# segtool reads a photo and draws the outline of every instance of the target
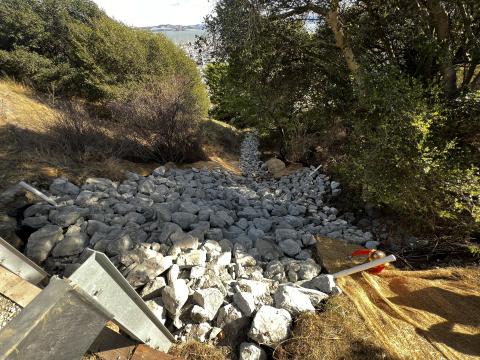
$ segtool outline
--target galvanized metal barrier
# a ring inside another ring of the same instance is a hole
[[[0,332],[0,359],[17,360],[33,359],[38,360],[69,360],[82,359],[91,344],[109,321],[113,318],[112,314],[78,286],[73,284],[69,281],[53,277],[46,288],[18,315]]]
[[[44,270],[32,261],[17,250],[6,241],[0,237],[0,265],[6,269],[27,281],[33,284],[38,284],[49,275]]]
[[[111,262],[105,254],[91,250],[87,250],[88,257],[81,267],[70,276],[69,280],[87,293],[100,304],[113,314],[113,321],[132,337],[155,349],[166,352],[170,349],[171,345],[175,340],[173,336],[157,317],[153,313],[138,294],[130,285],[123,276]]]

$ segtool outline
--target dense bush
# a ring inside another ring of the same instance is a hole
[[[243,126],[257,126],[270,139],[277,143],[281,155],[288,160],[309,163],[325,162],[360,199],[389,208],[418,227],[462,236],[479,228],[480,95],[480,3],[474,0],[409,2],[399,0],[339,2],[322,2],[270,0],[220,0],[207,23],[210,38],[218,64],[207,71],[207,83],[212,94],[215,115]]]
[[[206,117],[208,98],[199,101],[200,94],[192,89],[193,83],[185,77],[176,77],[163,84],[147,85],[140,91],[138,90],[110,104],[113,119],[119,128],[125,144],[124,150],[126,157],[144,161],[171,162],[179,162],[205,160],[201,147],[202,139],[200,121]]]
[[[168,40],[164,36],[130,28],[109,18],[91,0],[1,0],[0,5],[0,71],[17,79],[31,84],[38,89],[62,95],[72,95],[79,96],[92,100],[100,100],[119,97],[137,87],[139,83],[160,81],[178,75],[182,75],[200,84],[200,78],[195,65],[184,52]]]

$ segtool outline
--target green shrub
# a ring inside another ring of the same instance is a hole
[[[0,67],[0,71],[17,79],[26,82],[43,91],[54,89],[58,95],[78,96],[95,101],[117,98],[131,91],[140,83],[149,82],[160,82],[178,75],[185,76],[201,85],[199,73],[195,65],[182,50],[177,47],[164,36],[130,28],[111,19],[90,0],[2,0],[0,4]]]
[[[453,116],[462,105],[461,99],[454,104],[447,104],[433,96],[431,91],[427,92],[418,82],[403,76],[399,72],[390,70],[373,73],[368,79],[369,96],[361,99],[361,103],[351,136],[351,143],[346,160],[338,169],[350,183],[361,190],[363,200],[378,204],[383,204],[421,225],[425,225],[432,229],[438,230],[447,225],[456,231],[468,232],[480,225],[479,211],[480,177],[478,165],[479,153],[474,151],[474,146],[461,141],[458,131],[453,132],[456,120]],[[475,122],[475,115],[462,114],[462,122]]]

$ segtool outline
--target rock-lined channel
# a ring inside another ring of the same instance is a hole
[[[53,273],[68,275],[77,267],[80,255],[87,247],[106,253],[130,283],[141,295],[153,311],[180,340],[194,339],[208,341],[216,338],[222,332],[222,338],[243,342],[238,350],[241,359],[265,359],[264,347],[274,347],[287,338],[293,318],[301,312],[314,310],[326,298],[339,292],[331,277],[321,274],[321,268],[313,258],[316,233],[361,244],[372,240],[372,236],[337,218],[338,211],[328,205],[330,198],[340,193],[340,185],[321,173],[310,174],[312,169],[305,169],[277,180],[254,180],[257,174],[265,171],[257,156],[257,142],[255,134],[247,136],[242,147],[242,168],[245,176],[237,176],[222,170],[186,170],[158,168],[148,178],[127,172],[127,180],[120,183],[101,178],[89,178],[81,188],[63,178],[55,179],[48,192],[60,206],[54,207],[42,202],[25,209],[23,225],[36,229],[29,237],[26,248],[27,255]]]

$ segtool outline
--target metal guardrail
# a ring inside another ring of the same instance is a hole
[[[175,340],[173,336],[157,317],[156,317],[137,293],[130,285],[123,276],[111,262],[105,254],[88,249],[86,253],[88,257],[84,263],[70,276],[69,280],[95,299],[100,304],[113,314],[113,321],[117,324],[132,337],[148,345],[153,348],[161,351],[168,352],[172,344]]]
[[[0,265],[6,269],[27,281],[33,284],[38,284],[49,275],[44,270],[32,261],[17,250],[6,241],[0,237]]]

